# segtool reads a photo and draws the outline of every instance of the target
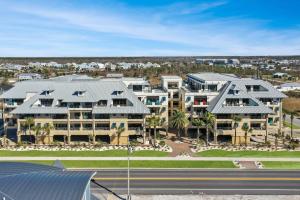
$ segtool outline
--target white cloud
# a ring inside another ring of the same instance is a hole
[[[52,30],[56,28],[68,27],[89,32],[102,34],[103,33],[110,34],[111,38],[118,37],[136,39],[165,43],[164,47],[158,46],[152,49],[143,46],[131,47],[123,51],[123,55],[129,55],[128,53],[144,55],[148,54],[151,55],[189,55],[232,55],[287,54],[299,54],[300,38],[300,30],[269,30],[263,27],[262,21],[248,19],[234,18],[220,18],[203,21],[199,20],[196,24],[179,23],[176,18],[171,17],[176,13],[186,15],[194,13],[199,13],[226,4],[225,0],[209,3],[203,3],[192,5],[185,3],[170,5],[168,10],[148,10],[147,15],[141,14],[129,8],[123,9],[110,9],[106,8],[88,9],[71,9],[39,6],[14,5],[9,8],[14,12],[25,17],[38,18],[46,23],[51,25],[47,28]],[[67,31],[63,34],[52,37],[64,45],[64,40],[70,48],[68,36],[78,38],[80,34]],[[169,14],[173,23],[166,23],[163,18],[156,18],[155,16]],[[181,45],[185,46],[185,49],[165,47],[168,43],[172,43],[172,46]],[[82,49],[80,50],[93,54],[92,49]],[[31,21],[30,26],[39,26]],[[115,54],[122,54],[119,49]],[[113,55],[114,51],[107,51]],[[95,53],[98,50],[93,49]]]

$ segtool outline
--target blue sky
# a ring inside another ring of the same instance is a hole
[[[300,55],[300,1],[296,0],[183,0],[178,1],[170,0],[55,0],[27,0],[0,0],[0,56],[168,56],[209,55]]]

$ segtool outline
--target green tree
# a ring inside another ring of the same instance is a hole
[[[171,119],[171,125],[172,127],[177,129],[178,130],[177,135],[180,139],[181,135],[181,131],[182,133],[187,126],[188,126],[189,122],[189,121],[186,115],[184,114],[186,113],[181,111],[175,110]]]
[[[247,146],[247,140],[249,131],[250,132],[252,132],[252,130],[249,126],[248,123],[244,123],[242,127],[242,129],[245,133],[244,137],[245,139],[245,146]]]
[[[192,120],[192,124],[197,127],[197,144],[199,143],[200,131],[200,127],[201,129],[204,125],[205,127],[205,124],[203,120],[199,118],[196,118]]]
[[[291,133],[290,131],[291,137],[292,140],[293,138],[293,124],[294,116],[298,113],[294,112],[291,112],[290,115],[291,129]]]
[[[37,145],[39,141],[42,133],[42,127],[38,125],[37,126],[33,126],[32,128],[35,133],[35,142]]]
[[[121,126],[119,126],[116,131],[118,142],[118,146],[119,146],[121,134],[125,131],[125,128]]]
[[[45,123],[42,129],[43,129],[44,133],[44,135],[48,137],[48,141],[50,144],[50,134],[52,129],[53,131],[54,127],[53,128],[52,124],[49,123]],[[43,138],[43,143],[45,143],[44,140]]]
[[[31,128],[34,124],[34,119],[32,117],[29,117],[25,118],[25,125],[27,130],[28,128],[30,139],[31,142]]]
[[[206,143],[208,147],[209,141],[209,130],[210,128],[213,129],[215,121],[216,120],[215,115],[211,114],[213,113],[207,112],[206,113],[204,117],[204,120],[206,128]]]
[[[154,146],[156,146],[157,134],[157,127],[161,125],[162,125],[163,121],[159,116],[156,116],[154,115],[146,119],[147,126],[151,129],[153,126],[154,132]]]
[[[234,146],[236,146],[237,138],[237,129],[239,125],[240,120],[241,122],[241,117],[240,117],[236,115],[235,115],[232,120],[233,120],[234,124],[235,133],[234,138],[235,136],[234,141]]]

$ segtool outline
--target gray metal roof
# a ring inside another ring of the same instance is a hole
[[[34,96],[30,98],[10,113],[16,114],[52,114],[67,113],[68,108],[64,107],[59,107],[55,104],[60,100],[63,102],[84,102],[95,103],[101,100],[107,100],[107,107],[93,107],[93,113],[143,113],[147,114],[150,113],[149,109],[140,101],[132,91],[130,91],[122,81],[117,79],[115,80],[109,79],[111,80],[102,79],[104,80],[79,80],[73,81],[60,79],[59,81],[55,79],[49,79],[51,80],[33,81],[29,81],[17,83],[14,87],[3,94],[0,98],[19,98],[24,99],[28,97],[28,93],[34,93]],[[111,107],[112,101],[114,99],[119,99],[121,98],[125,98],[130,101],[133,105],[124,107]],[[46,107],[41,107],[33,106],[34,103],[40,99],[45,99],[45,98],[54,100],[52,106]],[[46,96],[41,94],[45,90],[53,90],[52,94]],[[78,96],[73,94],[77,91],[84,91],[84,96]],[[118,95],[113,94],[114,91],[123,91],[123,93]]]
[[[190,77],[194,79],[198,80],[202,82],[209,81],[229,81],[236,80],[240,79],[233,74],[227,74],[211,73],[194,73],[192,74],[188,74],[188,77]]]
[[[3,198],[4,197],[8,200],[54,200],[82,200],[84,194],[89,183],[95,172],[70,171],[64,170],[59,168],[50,166],[35,164],[28,163],[10,162],[0,162],[0,197]]]
[[[223,86],[219,95],[214,98],[210,103],[207,109],[210,112],[216,114],[253,114],[257,113],[266,114],[270,114],[274,112],[267,106],[262,103],[258,98],[285,98],[286,96],[280,92],[275,89],[272,85],[267,82],[261,80],[247,79],[241,79],[237,80],[230,81]],[[224,106],[224,102],[228,99],[248,99],[254,102],[255,105],[243,106]],[[266,91],[254,91],[248,92],[245,85],[259,85],[268,90]],[[229,91],[231,90],[237,90],[240,92],[237,94],[231,94]]]

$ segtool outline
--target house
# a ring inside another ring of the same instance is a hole
[[[286,73],[278,72],[277,72],[273,74],[273,78],[281,78],[279,79],[290,76]]]
[[[23,74],[18,74],[17,77],[18,81],[34,80],[40,79],[43,77],[39,74],[35,73],[21,73]]]
[[[277,90],[284,92],[296,90],[299,90],[300,92],[300,83],[296,82],[292,82],[294,83],[286,83],[282,84],[276,88],[279,89]]]

